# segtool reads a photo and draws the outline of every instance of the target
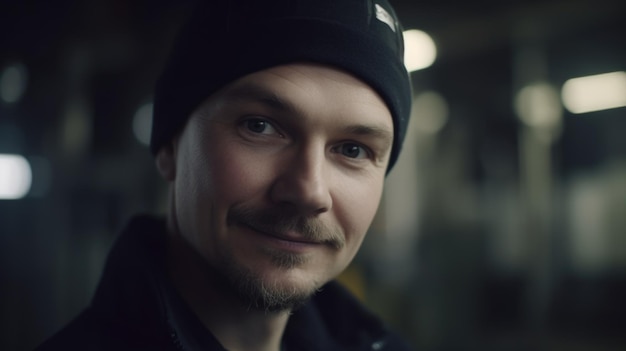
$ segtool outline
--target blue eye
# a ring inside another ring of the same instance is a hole
[[[251,118],[244,121],[245,127],[250,131],[254,133],[261,134],[276,134],[277,132],[270,122],[260,118]]]
[[[347,157],[350,158],[363,158],[368,157],[368,153],[363,147],[358,145],[359,144],[351,143],[345,143],[341,145],[340,145],[338,150],[342,155]]]

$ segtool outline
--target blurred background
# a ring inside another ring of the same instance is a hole
[[[411,66],[415,100],[412,119],[401,160],[389,176],[381,209],[358,257],[341,279],[420,350],[626,350],[626,52],[626,2],[615,0],[521,0],[473,2],[391,0],[406,30]],[[89,303],[110,246],[129,217],[138,212],[163,212],[166,185],[158,178],[146,145],[149,135],[152,89],[173,35],[190,2],[157,0],[20,1],[0,0],[0,350],[30,350],[59,329]]]

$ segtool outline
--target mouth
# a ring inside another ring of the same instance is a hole
[[[251,239],[258,240],[260,245],[277,245],[282,248],[298,251],[310,249],[317,247],[324,247],[334,250],[341,250],[345,244],[345,237],[340,227],[331,223],[326,223],[316,218],[306,218],[286,211],[255,209],[244,207],[234,207],[228,214],[226,222],[230,226],[235,226],[243,229]]]
[[[279,232],[274,231],[256,227],[248,224],[242,223],[241,225],[246,228],[267,237],[281,241],[295,244],[306,245],[321,245],[325,242],[318,241],[304,237],[303,235],[295,231]]]

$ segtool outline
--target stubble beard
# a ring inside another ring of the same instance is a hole
[[[233,255],[229,255],[223,259],[223,265],[221,272],[228,283],[229,290],[234,293],[236,297],[242,301],[249,310],[263,311],[267,313],[277,313],[293,311],[305,304],[317,291],[319,287],[319,282],[312,281],[309,287],[304,288],[265,279],[260,274],[245,266],[239,263]],[[305,259],[297,255],[289,254],[282,252],[267,252],[272,263],[279,269],[287,270],[303,263]]]
[[[267,313],[277,313],[293,311],[305,304],[319,289],[324,282],[311,280],[307,286],[298,286],[280,281],[267,279],[253,269],[240,263],[230,250],[224,253],[217,272],[225,279],[225,287],[233,293],[251,310],[261,310]],[[229,223],[245,224],[271,232],[278,232],[289,229],[294,229],[306,237],[321,241],[335,249],[341,249],[345,244],[344,237],[337,228],[329,228],[317,220],[305,219],[288,213],[284,211],[260,210],[249,208],[234,208],[229,217]],[[267,257],[272,265],[278,270],[282,270],[286,274],[291,270],[305,265],[308,260],[306,255],[293,253],[269,248],[259,248],[260,252]]]

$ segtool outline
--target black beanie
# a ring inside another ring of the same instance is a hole
[[[356,76],[376,90],[386,103],[393,117],[394,137],[388,172],[396,162],[407,128],[411,102],[411,88],[408,74],[403,63],[404,47],[401,27],[394,11],[386,0],[222,0],[201,2],[175,40],[171,55],[156,85],[150,150],[155,154],[181,130],[193,111],[209,96],[227,84],[248,74],[279,65],[300,62],[309,62],[325,64],[339,68]]]

